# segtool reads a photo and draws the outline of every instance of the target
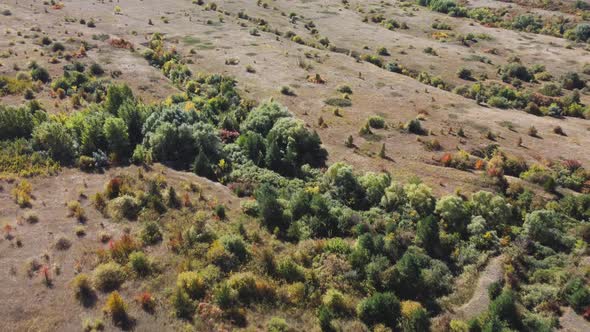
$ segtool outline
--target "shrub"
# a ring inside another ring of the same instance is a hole
[[[106,314],[110,315],[113,320],[116,324],[124,324],[128,319],[127,308],[127,304],[123,300],[118,291],[114,291],[108,296],[103,310]]]
[[[132,269],[135,273],[140,276],[144,276],[150,273],[151,268],[151,264],[147,256],[143,252],[137,251],[129,254],[129,264]]]
[[[572,34],[569,35],[573,37],[572,39],[583,41],[588,41],[589,38],[590,40],[590,24],[584,23],[580,23],[573,29]]]
[[[191,319],[195,311],[195,306],[191,300],[186,292],[182,289],[177,287],[171,299],[172,304],[174,311],[174,315],[178,318],[187,319]]]
[[[404,189],[409,205],[414,209],[422,216],[428,216],[434,211],[435,205],[436,200],[432,193],[432,189],[426,185],[422,183],[416,184],[411,183],[404,186]]]
[[[583,89],[586,85],[585,81],[583,81],[577,73],[573,72],[568,72],[562,76],[560,80],[563,88],[569,90],[579,89]]]
[[[502,76],[502,81],[508,82],[515,78],[523,81],[530,82],[533,78],[533,76],[529,70],[525,66],[518,62],[511,62],[503,67],[501,70]]]
[[[565,292],[566,301],[578,312],[585,310],[590,304],[590,289],[587,285],[589,284],[583,279],[579,277],[573,279],[566,284],[564,294]]]
[[[36,81],[40,81],[44,83],[46,83],[50,80],[50,76],[48,72],[45,68],[41,67],[36,67],[31,70],[31,76],[32,80]]]
[[[352,106],[352,103],[350,99],[344,98],[329,98],[324,101],[327,105],[328,105],[336,107],[348,107]]]
[[[357,314],[360,320],[369,326],[373,326],[377,324],[383,324],[391,328],[395,328],[400,315],[400,303],[397,297],[392,293],[376,293],[371,296],[363,300],[357,307]]]
[[[179,274],[177,278],[176,286],[188,295],[192,299],[200,299],[205,295],[206,287],[204,280],[200,275],[193,271],[187,271]]]
[[[389,56],[390,54],[387,49],[388,48],[383,47],[379,47],[381,48],[378,48],[377,53],[378,55],[385,56]]]
[[[30,183],[26,180],[22,180],[13,188],[12,193],[15,202],[22,208],[30,206],[32,187]]]
[[[34,211],[29,211],[25,213],[24,218],[28,223],[33,224],[39,222],[39,218],[38,214]]]
[[[523,14],[525,15],[520,15],[516,17],[512,23],[512,28],[518,30],[532,32],[538,32],[542,27],[542,23],[540,19],[528,14]]]
[[[115,198],[110,201],[107,206],[107,211],[110,217],[116,220],[129,219],[133,219],[137,216],[138,208],[138,204],[137,200],[133,197],[129,195],[123,195]]]
[[[61,43],[59,42],[55,42],[52,47],[52,51],[55,52],[63,51],[65,50],[65,46]]]
[[[226,218],[226,210],[224,205],[220,204],[219,204],[214,207],[214,213],[218,218],[222,220]]]
[[[528,135],[532,137],[537,137],[538,133],[538,131],[534,126],[530,126],[532,127],[529,127],[528,131]]]
[[[374,115],[376,116],[371,116],[368,120],[369,126],[376,129],[380,129],[385,127],[385,120],[380,116]]]
[[[348,94],[352,94],[353,92],[350,86],[346,85],[340,85],[337,87],[337,91],[341,93]]]
[[[74,290],[74,294],[76,298],[85,305],[92,301],[95,295],[94,290],[91,283],[90,277],[87,275],[82,273],[77,275],[72,282],[72,286]]]
[[[75,217],[78,221],[82,222],[86,220],[86,214],[79,201],[75,200],[74,201],[70,201],[67,205],[68,209],[68,216],[73,217]]]
[[[329,289],[323,297],[322,300],[322,304],[329,310],[335,314],[339,316],[344,317],[350,312],[350,300],[343,294],[339,291],[335,289]]]
[[[462,67],[457,72],[457,76],[462,79],[467,80],[471,80],[472,78],[472,73],[469,69]]]
[[[365,54],[361,56],[361,60],[368,62],[379,67],[382,67],[383,65],[383,59],[378,56],[367,54]]]
[[[89,332],[100,331],[104,330],[105,326],[104,322],[99,318],[94,319],[86,318],[83,322],[83,331],[85,332]]]
[[[430,331],[430,322],[427,311],[425,310],[419,302],[411,301],[403,301],[401,304],[401,324],[402,330],[406,332],[417,331]]]
[[[142,229],[140,233],[140,238],[144,244],[149,245],[154,245],[162,240],[162,234],[158,225],[157,222],[151,221],[144,224]]]
[[[153,313],[156,306],[156,303],[151,293],[147,291],[140,293],[136,298],[136,301],[139,303],[143,310],[149,313]]]
[[[246,245],[241,236],[237,235],[230,234],[219,237],[219,241],[225,249],[232,254],[241,262],[246,261],[250,255],[246,247]]]
[[[385,66],[386,70],[391,71],[389,72],[400,73],[402,72],[402,69],[397,63],[391,62]]]
[[[515,295],[511,290],[505,289],[499,296],[490,303],[489,310],[491,316],[500,318],[500,319],[508,322],[513,326],[517,326],[519,319],[515,302],[516,302]]]
[[[268,322],[266,326],[267,326],[267,332],[288,332],[290,329],[285,319],[277,317],[272,317]]]
[[[258,133],[265,137],[278,119],[291,116],[288,110],[280,104],[272,100],[263,102],[262,104],[250,111],[241,126],[241,131],[245,133],[251,131]]]
[[[66,250],[70,248],[72,244],[70,240],[67,238],[63,236],[59,236],[55,242],[54,247],[58,250]]]
[[[500,96],[492,96],[487,100],[487,104],[492,107],[495,107],[503,109],[510,107],[510,103],[508,99],[504,97]]]
[[[35,117],[36,113],[27,107],[21,107],[17,108],[7,107],[0,105],[0,140],[3,140],[19,138],[29,138],[35,126]],[[2,82],[0,76],[0,97],[2,94]],[[43,113],[39,113],[38,115],[43,115]]]
[[[407,132],[413,133],[419,135],[423,134],[423,131],[420,120],[416,119],[414,119],[406,123],[405,128],[409,131]]]
[[[76,236],[81,237],[85,236],[86,234],[86,229],[85,227],[80,225],[75,227],[75,232]]]
[[[280,93],[284,95],[290,96],[294,96],[295,94],[294,90],[287,86],[282,86],[280,89]]]
[[[327,156],[327,152],[321,145],[321,140],[318,134],[308,130],[303,121],[292,118],[281,118],[275,124],[268,134],[267,137],[268,146],[265,160],[268,168],[286,176],[291,176],[296,175],[301,172],[301,166],[308,164],[312,167],[324,167]]]
[[[298,281],[305,281],[305,276],[303,268],[297,264],[290,258],[285,258],[277,264],[276,272],[280,277],[291,283]]]
[[[104,69],[98,63],[94,63],[88,68],[90,69],[90,73],[95,76],[99,76],[103,74],[104,74]]]
[[[562,92],[560,86],[554,83],[546,83],[540,88],[539,92],[547,96],[555,97],[560,96]]]
[[[122,267],[118,263],[110,262],[98,265],[93,273],[93,283],[96,288],[102,291],[108,291],[116,289],[125,281],[126,275]]]
[[[241,273],[232,274],[227,283],[230,292],[235,292],[236,296],[236,299],[245,304],[247,304],[258,301],[271,300],[274,298],[274,290],[260,277],[248,272]]]

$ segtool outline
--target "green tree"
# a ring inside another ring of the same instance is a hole
[[[442,218],[444,223],[449,231],[464,234],[470,218],[469,211],[463,199],[455,195],[449,195],[441,198],[436,202],[435,212]]]
[[[416,231],[416,239],[421,246],[427,251],[430,256],[436,256],[440,246],[439,231],[438,222],[433,216],[429,216],[418,221]]]
[[[325,171],[323,182],[325,187],[329,189],[333,198],[354,209],[366,209],[368,205],[366,193],[358,179],[354,174],[351,166],[342,162],[337,162],[330,166],[326,172]]]
[[[53,159],[66,163],[72,162],[76,154],[76,143],[64,125],[61,123],[53,121],[49,121],[41,124],[35,128],[32,134],[34,149],[47,151]]]
[[[119,109],[124,102],[129,99],[133,100],[134,99],[132,91],[127,85],[123,84],[113,84],[108,87],[107,92],[106,98],[104,103],[104,107],[107,111],[113,115],[117,114]]]
[[[118,117],[122,119],[125,122],[129,136],[130,145],[134,146],[142,142],[143,137],[142,132],[142,128],[145,121],[145,113],[140,106],[135,104],[133,100],[129,98],[124,101],[119,108],[117,113]]]
[[[263,184],[256,190],[255,194],[263,224],[269,231],[273,232],[277,231],[283,233],[285,232],[288,226],[288,223],[284,215],[284,209],[277,199],[278,194],[274,188],[267,184]]]
[[[250,112],[241,126],[241,131],[245,133],[250,132],[254,132],[260,134],[265,138],[278,119],[287,117],[291,117],[291,115],[286,108],[275,101],[270,100],[263,103],[251,111]]]
[[[129,155],[130,148],[129,137],[127,127],[124,121],[119,118],[111,117],[107,118],[103,126],[103,130],[105,138],[108,144],[109,150],[115,154],[117,160],[121,161]]]

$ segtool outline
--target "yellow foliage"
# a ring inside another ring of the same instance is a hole
[[[422,305],[418,302],[409,300],[407,301],[402,301],[401,304],[401,312],[403,317],[407,318],[411,316],[415,311],[422,309]]]
[[[319,193],[320,188],[318,187],[320,186],[315,186],[311,187],[306,187],[306,192],[314,194]]]

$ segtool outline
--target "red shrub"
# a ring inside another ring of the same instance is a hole
[[[450,167],[452,165],[453,161],[453,157],[450,153],[446,153],[441,157],[440,161],[442,165],[446,167]]]
[[[235,141],[240,135],[240,133],[236,131],[231,130],[221,129],[219,132],[220,137],[223,142],[226,143],[231,143]]]

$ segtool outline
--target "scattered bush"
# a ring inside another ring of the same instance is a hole
[[[126,274],[123,269],[119,264],[112,262],[101,264],[95,268],[93,274],[93,283],[96,288],[100,290],[105,292],[110,291],[116,289],[125,282],[126,278]]]
[[[137,251],[129,254],[129,264],[132,269],[136,274],[140,276],[144,276],[150,273],[151,268],[151,264],[147,256],[143,252]]]
[[[127,322],[129,318],[127,311],[127,304],[123,300],[119,293],[115,291],[108,296],[103,310],[106,314],[110,315],[113,320],[116,324],[123,324]]]

